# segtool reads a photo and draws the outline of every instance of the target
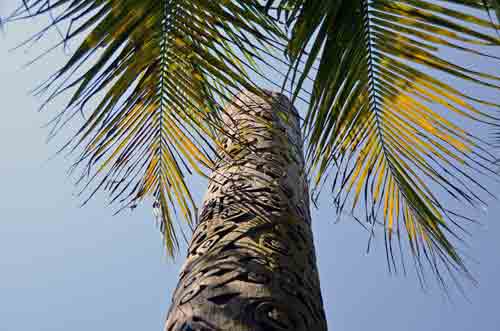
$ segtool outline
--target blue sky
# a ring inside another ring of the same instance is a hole
[[[47,42],[40,42],[29,50],[7,51],[37,28],[35,24],[25,22],[9,28],[0,39],[0,175],[0,331],[119,330],[123,331],[161,330],[184,255],[183,250],[174,262],[165,256],[159,232],[147,207],[113,216],[113,210],[99,197],[83,208],[78,207],[81,199],[74,196],[75,190],[72,181],[66,174],[71,160],[62,156],[49,160],[63,139],[57,139],[51,144],[46,144],[48,129],[41,127],[63,106],[63,99],[51,104],[46,112],[36,113],[40,100],[29,95],[28,91],[41,81],[68,57],[60,50],[44,58],[38,63],[25,69],[21,67],[35,56]],[[493,202],[486,212],[479,216],[480,226],[470,228],[473,235],[466,251],[476,262],[468,263],[479,282],[478,288],[465,283],[468,301],[454,290],[451,303],[433,283],[426,292],[422,291],[412,271],[407,277],[388,275],[382,238],[378,238],[370,254],[365,253],[368,234],[357,224],[348,218],[342,218],[338,225],[328,202],[325,198],[320,209],[313,211],[314,229],[324,301],[330,329],[346,331],[367,330],[412,330],[500,331],[500,315],[498,311],[498,298],[500,294],[500,220],[500,202]],[[206,183],[197,180],[193,185],[199,202]],[[1,0],[0,13],[12,7],[13,0]],[[499,195],[500,188],[497,184],[493,189]]]

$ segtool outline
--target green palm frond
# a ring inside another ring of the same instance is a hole
[[[465,121],[486,127],[496,126],[500,123],[494,115],[500,106],[497,100],[485,100],[467,91],[462,91],[453,83],[458,81],[493,91],[492,95],[498,95],[500,77],[464,65],[442,51],[446,50],[491,61],[498,61],[498,26],[484,14],[484,8],[498,9],[498,1],[450,1],[445,2],[419,0],[307,1],[269,1],[267,6],[278,8],[292,31],[287,53],[293,63],[291,74],[298,86],[296,96],[308,75],[314,76],[310,106],[304,122],[308,146],[307,155],[317,190],[322,187],[330,174],[335,198],[339,211],[366,203],[366,220],[373,224],[378,218],[384,222],[389,260],[395,268],[392,242],[400,242],[401,229],[406,229],[409,247],[419,267],[421,258],[426,259],[440,278],[439,264],[467,273],[467,269],[451,238],[459,241],[460,215],[441,202],[442,192],[462,203],[477,207],[489,193],[477,180],[479,174],[493,174],[494,161],[490,145],[465,128]]]
[[[487,10],[490,16],[489,11],[492,10],[495,12],[496,16],[497,22],[500,22],[500,1],[498,0],[482,0],[483,7]],[[471,6],[477,5],[477,4],[473,2],[467,5],[473,5]]]
[[[220,123],[222,104],[242,88],[261,94],[248,74],[248,70],[257,70],[256,62],[263,59],[260,54],[273,47],[283,36],[273,21],[261,12],[256,1],[213,0],[209,1],[160,0],[26,0],[10,20],[15,20],[50,13],[52,17],[51,27],[67,23],[68,28],[64,43],[80,37],[85,37],[66,64],[40,90],[51,93],[48,101],[70,89],[73,94],[66,108],[55,120],[55,130],[79,113],[90,110],[90,114],[66,147],[73,149],[81,146],[83,150],[75,165],[83,169],[81,180],[91,196],[100,189],[108,191],[112,202],[120,202],[123,207],[134,207],[148,197],[152,197],[155,205],[161,212],[161,226],[168,252],[172,255],[177,245],[176,233],[173,224],[173,212],[179,208],[183,218],[192,224],[196,208],[185,178],[194,171],[202,175],[212,167],[217,134],[226,134]],[[91,100],[98,100],[93,106]]]

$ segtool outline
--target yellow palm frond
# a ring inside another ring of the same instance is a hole
[[[111,201],[118,201],[125,207],[134,207],[149,196],[161,214],[161,226],[168,252],[172,255],[177,245],[176,233],[173,226],[173,212],[179,210],[183,219],[194,222],[196,207],[186,182],[186,175],[194,172],[204,175],[206,170],[212,168],[217,134],[226,134],[220,123],[222,104],[243,88],[261,94],[247,72],[258,70],[256,63],[263,59],[262,54],[276,46],[283,35],[272,20],[260,11],[257,1],[214,0],[210,1],[158,0],[54,0],[26,0],[10,20],[52,13],[50,27],[66,25],[68,29],[63,44],[80,37],[85,37],[68,61],[41,89],[50,94],[48,102],[70,88],[74,92],[65,110],[55,119],[55,130],[80,111],[89,115],[68,145],[74,148],[81,146],[83,150],[75,165],[83,169],[82,177],[92,196],[99,188],[109,192]]]
[[[460,216],[442,201],[446,194],[463,204],[482,207],[489,192],[478,178],[483,174],[493,175],[495,157],[490,153],[491,145],[473,134],[469,126],[480,125],[486,129],[499,126],[498,99],[486,100],[458,87],[457,82],[491,91],[493,96],[498,95],[500,77],[484,70],[474,69],[460,62],[464,57],[497,61],[500,42],[497,25],[490,12],[499,8],[499,1],[467,1],[391,0],[329,1],[315,2],[284,0],[268,2],[268,8],[279,8],[278,13],[289,24],[291,35],[287,53],[293,63],[291,74],[298,86],[294,95],[299,95],[307,77],[314,75],[311,102],[304,122],[308,146],[307,155],[317,194],[330,176],[335,201],[340,211],[363,204],[366,209],[366,218],[371,224],[381,219],[384,225],[390,262],[395,267],[392,244],[399,241],[402,229],[406,229],[410,249],[421,268],[420,258],[427,260],[440,278],[440,265],[451,266],[467,275],[467,269],[453,242],[459,238]],[[456,59],[449,54],[459,54]]]

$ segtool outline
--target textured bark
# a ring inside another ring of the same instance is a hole
[[[238,331],[307,330],[323,331],[327,329],[321,295],[312,234],[307,181],[305,176],[302,143],[297,113],[286,97],[275,93],[269,93],[269,99],[265,100],[247,92],[238,95],[233,103],[227,107],[228,116],[223,121],[233,135],[230,139],[224,138],[222,142],[228,155],[220,161],[210,179],[208,191],[205,197],[198,224],[190,244],[187,260],[182,269],[179,283],[175,291],[165,327],[165,331],[224,330]]]

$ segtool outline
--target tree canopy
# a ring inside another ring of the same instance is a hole
[[[66,107],[54,117],[51,135],[81,114],[86,118],[63,148],[78,152],[74,167],[81,172],[78,180],[89,199],[99,190],[105,190],[121,208],[131,208],[150,198],[161,212],[161,228],[168,252],[173,255],[178,244],[175,218],[194,224],[197,210],[185,178],[191,174],[207,175],[218,156],[219,136],[228,134],[221,122],[224,106],[239,90],[246,89],[258,94],[262,92],[258,81],[267,80],[296,100],[304,101],[303,123],[308,171],[315,197],[328,185],[338,212],[362,211],[360,222],[372,228],[377,223],[383,224],[390,268],[396,267],[393,245],[400,245],[404,230],[410,252],[420,273],[426,260],[440,279],[441,268],[469,275],[455,244],[463,239],[463,222],[471,221],[457,209],[441,204],[442,193],[458,201],[458,205],[483,206],[490,195],[484,178],[495,177],[496,161],[491,140],[468,129],[472,122],[491,131],[499,126],[498,98],[488,99],[471,89],[464,92],[457,87],[461,81],[497,96],[500,77],[493,72],[478,69],[461,61],[465,56],[475,60],[498,61],[500,1],[496,0],[332,0],[328,1],[292,0],[23,0],[18,9],[5,21],[10,22],[46,15],[49,19],[48,27],[31,39],[36,41],[51,29],[57,29],[62,41],[48,51],[75,41],[79,44],[67,61],[37,91],[46,94],[46,103],[69,91],[71,95]],[[276,69],[277,62],[286,70]]]

